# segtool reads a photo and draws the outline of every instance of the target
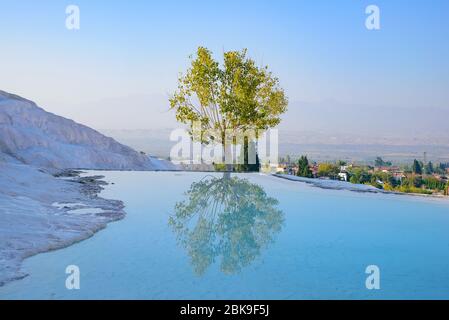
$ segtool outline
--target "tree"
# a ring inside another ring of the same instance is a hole
[[[342,166],[346,166],[347,164],[347,162],[343,160],[338,160],[337,163],[337,165],[341,167]]]
[[[317,171],[318,176],[323,177],[329,177],[333,179],[335,179],[337,176],[340,170],[339,169],[336,165],[329,163],[320,163],[318,167],[318,173]]]
[[[239,172],[258,172],[260,169],[260,162],[258,154],[257,155],[256,145],[254,141],[248,141],[248,137],[245,137],[244,140],[243,148],[241,148],[241,151],[239,164],[236,165],[236,171]],[[253,159],[248,159],[250,154],[255,155],[255,161],[251,160]],[[254,163],[251,162],[256,162]]]
[[[367,168],[354,168],[349,172],[350,174],[350,182],[356,184],[363,184],[371,182],[372,176],[366,169]]]
[[[380,167],[383,166],[383,159],[379,157],[378,156],[375,160],[375,165],[376,167]]]
[[[309,167],[309,162],[307,156],[301,156],[299,160],[298,161],[298,167],[297,176],[312,178],[312,172]]]
[[[416,174],[422,174],[422,167],[421,163],[417,160],[415,159],[413,163],[412,170],[413,173]]]
[[[447,168],[449,168],[449,163],[439,163],[438,168],[438,173],[443,174],[447,172],[447,170],[446,172]]]
[[[199,47],[195,58],[191,57],[191,65],[185,75],[181,75],[178,82],[178,89],[169,100],[171,109],[175,110],[177,120],[188,125],[198,122],[201,127],[201,135],[195,136],[191,130],[192,138],[203,143],[220,143],[223,147],[223,161],[231,152],[231,146],[235,141],[229,141],[229,133],[233,134],[247,130],[263,131],[276,126],[280,123],[280,115],[287,110],[288,100],[279,84],[278,78],[274,77],[267,67],[257,67],[255,61],[247,57],[247,50],[237,51],[229,51],[224,53],[224,60],[222,65],[213,59],[211,51],[203,47]],[[215,132],[212,134],[204,134],[204,132]]]
[[[442,191],[444,191],[446,184],[446,182],[435,177],[431,176],[429,176],[422,180],[422,184],[428,189]]]
[[[380,157],[376,157],[375,162],[375,167],[391,166],[393,164],[389,161],[385,161]]]
[[[402,186],[407,186],[411,187],[420,188],[423,184],[423,180],[421,176],[411,176],[402,180]]]
[[[424,170],[425,174],[429,174],[429,175],[434,173],[435,172],[434,167],[431,161],[429,161],[428,164],[427,163],[424,167]]]

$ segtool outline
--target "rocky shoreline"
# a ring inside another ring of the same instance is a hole
[[[24,259],[37,254],[63,248],[93,236],[97,232],[106,227],[108,223],[122,219],[125,215],[123,201],[100,198],[99,194],[108,183],[103,180],[104,176],[80,176],[81,171],[69,170],[64,170],[53,175],[41,170],[21,164],[11,163],[0,163],[0,202],[7,204],[0,209],[0,286],[27,276],[20,268]]]

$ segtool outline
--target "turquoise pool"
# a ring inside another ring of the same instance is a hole
[[[67,248],[35,256],[26,260],[22,267],[30,276],[0,288],[0,298],[75,299],[375,299],[406,299],[449,298],[449,201],[406,196],[361,193],[319,189],[305,184],[258,174],[242,174],[226,177],[221,174],[174,172],[93,172],[105,175],[107,181],[112,182],[102,193],[103,197],[124,200],[127,213],[126,219],[111,224],[91,238]],[[65,269],[69,264],[80,267],[80,290],[67,290]],[[365,287],[366,269],[371,264],[380,268],[380,290],[369,290]]]

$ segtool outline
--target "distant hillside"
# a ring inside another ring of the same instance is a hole
[[[170,169],[174,168],[170,163],[147,157],[88,127],[45,111],[33,102],[15,95],[0,91],[0,151],[13,157],[24,163],[40,167],[59,169],[67,168],[126,170],[150,170]]]

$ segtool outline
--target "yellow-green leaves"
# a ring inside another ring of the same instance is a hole
[[[258,67],[252,59],[248,58],[246,49],[239,51],[229,51],[224,53],[224,61],[221,65],[213,59],[212,54],[209,50],[203,47],[199,47],[195,57],[192,57],[191,65],[186,74],[180,77],[177,90],[170,99],[170,107],[176,111],[176,119],[183,123],[190,124],[195,121],[201,121],[201,125],[206,129],[212,129],[220,131],[223,137],[226,130],[265,130],[280,123],[280,115],[286,111],[288,102],[283,90],[279,85],[279,80],[270,73],[267,67]]]

